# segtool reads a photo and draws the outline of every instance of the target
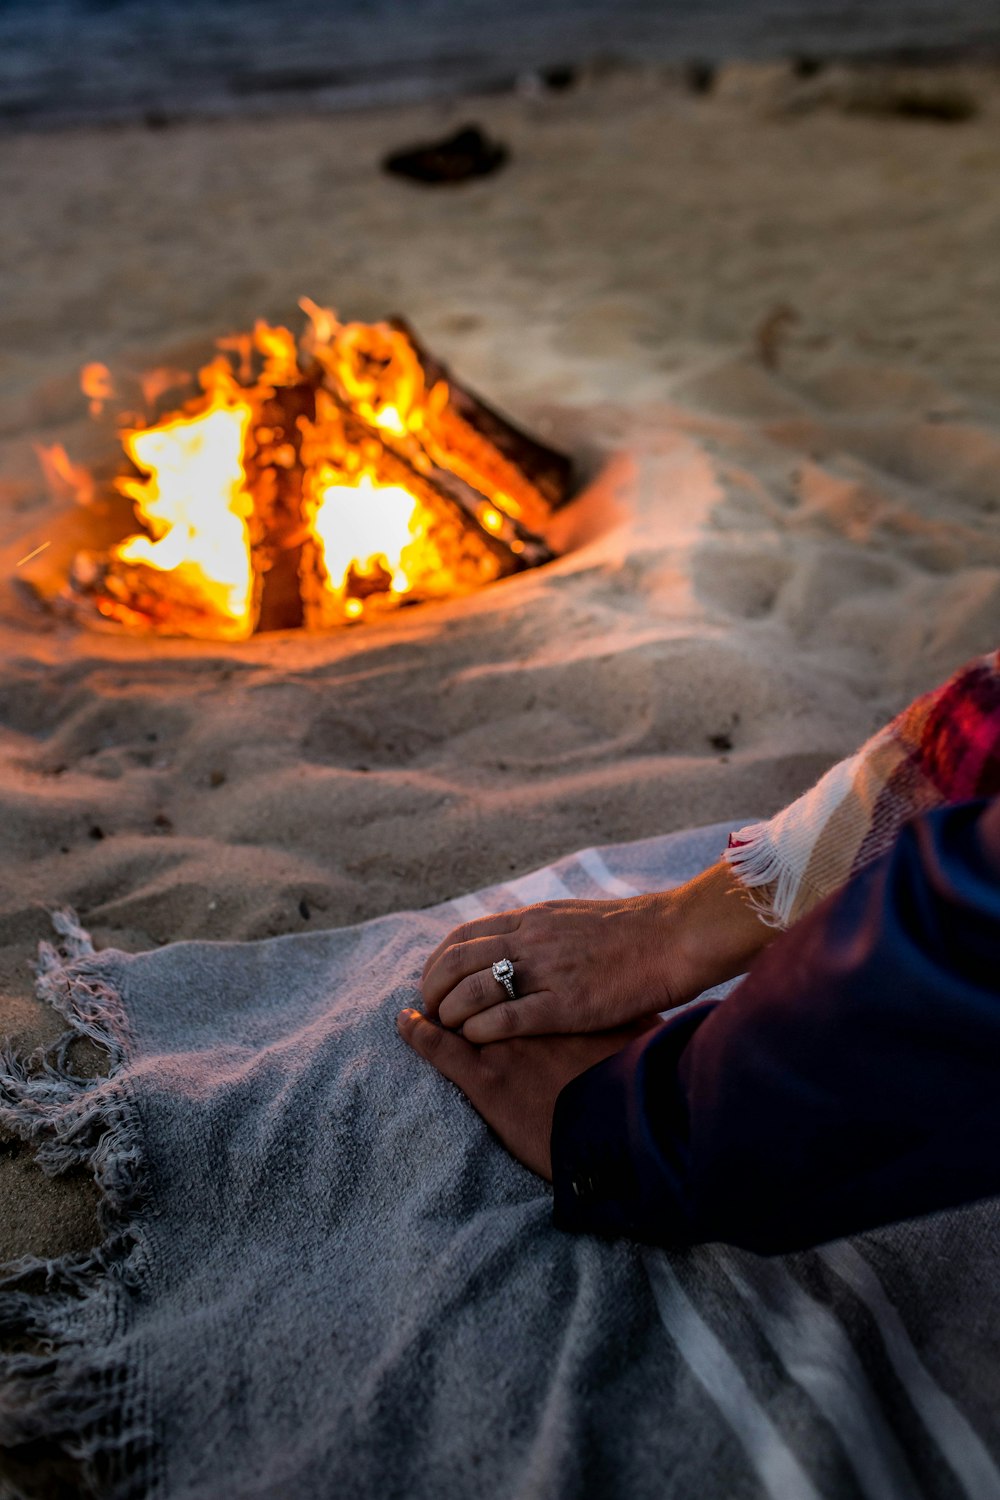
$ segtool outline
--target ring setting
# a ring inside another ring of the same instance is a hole
[[[512,1001],[516,998],[513,984],[514,968],[512,961],[508,958],[503,958],[492,964],[492,973],[494,978],[503,986]]]

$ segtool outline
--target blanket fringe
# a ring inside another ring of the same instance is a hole
[[[103,1243],[88,1254],[50,1260],[28,1257],[0,1268],[0,1490],[19,1500],[33,1500],[51,1491],[52,1475],[71,1473],[75,1493],[107,1500],[128,1500],[151,1492],[148,1458],[151,1440],[140,1370],[126,1366],[114,1347],[129,1322],[130,1304],[148,1279],[147,1255],[134,1221],[146,1198],[140,1135],[122,1069],[128,1052],[128,1027],[120,996],[103,978],[89,938],[72,911],[52,914],[59,944],[41,943],[36,970],[36,993],[67,1019],[70,1030],[27,1063],[7,1048],[0,1051],[0,1124],[30,1143],[43,1170],[52,1176],[76,1167],[90,1168],[99,1189]],[[109,1074],[92,1078],[73,1071],[70,1048],[80,1037],[87,1037],[109,1055]]]
[[[731,835],[729,846],[723,853],[736,878],[747,893],[748,902],[765,925],[782,929],[789,927],[798,883],[795,872],[779,858],[770,825],[765,821],[743,827]]]

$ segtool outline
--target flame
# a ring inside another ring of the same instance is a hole
[[[80,506],[95,509],[102,508],[98,502],[94,478],[85,467],[72,461],[61,443],[56,443],[49,446],[37,445],[35,450],[47,483],[52,493],[58,497],[70,497]]]
[[[167,367],[158,367],[148,372],[143,373],[138,377],[146,407],[152,408],[167,391],[190,385],[192,381],[191,373]]]
[[[381,592],[400,598],[443,566],[443,560],[429,533],[433,517],[414,495],[400,485],[379,485],[365,472],[353,484],[333,483],[322,486],[313,517],[313,528],[321,548],[327,589],[343,599],[351,583],[381,582]],[[345,614],[357,619],[363,611],[363,598],[347,599]]]
[[[316,349],[331,344],[340,326],[338,319],[332,309],[324,308],[306,296],[299,299],[299,306],[308,316],[310,323],[304,342],[310,353],[315,353]]]
[[[120,490],[135,501],[137,515],[151,534],[131,535],[112,550],[111,558],[174,574],[178,583],[233,637],[250,633],[253,578],[247,520],[253,504],[247,492],[243,456],[252,414],[249,404],[213,402],[207,411],[123,435],[124,450],[146,477],[119,480]]]
[[[255,325],[253,337],[254,348],[264,357],[263,381],[276,386],[295,384],[300,377],[297,342],[288,328],[270,325],[259,319]]]
[[[106,402],[114,396],[115,392],[111,374],[107,366],[100,363],[92,362],[83,366],[80,377],[81,391],[89,398],[91,415],[95,417],[100,416]]]
[[[388,324],[353,323],[337,326],[333,341],[325,347],[317,346],[317,357],[328,369],[353,410],[372,425],[399,437],[421,428],[425,398],[425,383],[422,368],[410,343]]]

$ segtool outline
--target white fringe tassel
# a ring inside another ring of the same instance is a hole
[[[770,824],[762,822],[743,827],[732,835],[736,843],[725,850],[723,855],[742,887],[747,891],[749,903],[767,926],[784,929],[790,925],[794,902],[799,886],[799,879],[795,871],[779,858]]]

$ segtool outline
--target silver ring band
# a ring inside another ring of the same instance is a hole
[[[512,1001],[516,998],[513,982],[514,970],[512,961],[508,958],[504,958],[492,964],[492,973],[494,978],[503,986]]]

